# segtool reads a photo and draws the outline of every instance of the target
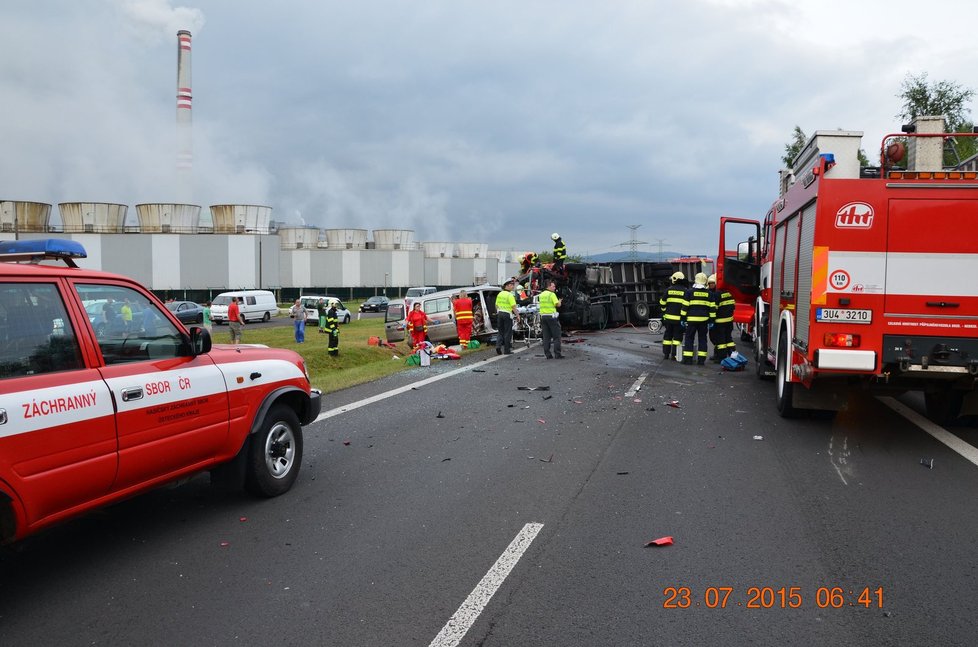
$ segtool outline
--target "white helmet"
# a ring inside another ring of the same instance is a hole
[[[552,240],[556,241],[556,240],[560,239],[560,234],[555,232],[551,234],[551,236]]]
[[[335,306],[339,304],[339,300],[335,298],[330,298],[328,304],[331,306]]]

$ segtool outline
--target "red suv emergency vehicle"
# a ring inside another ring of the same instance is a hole
[[[204,328],[187,329],[149,291],[131,279],[103,272],[79,269],[72,259],[87,256],[77,241],[44,239],[0,242],[0,397],[0,543],[15,540],[61,520],[206,469],[225,483],[238,483],[257,496],[276,496],[289,490],[299,473],[303,446],[301,426],[316,419],[321,407],[320,392],[312,389],[303,359],[292,351],[260,347],[214,345]]]

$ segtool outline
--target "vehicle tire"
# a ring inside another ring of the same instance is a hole
[[[349,324],[351,320],[351,315],[349,314],[347,314],[343,322],[345,324]]]
[[[662,323],[660,319],[649,319],[648,324],[649,331],[654,334],[658,334],[662,332]]]
[[[255,496],[272,497],[281,495],[290,489],[297,477],[300,468],[303,449],[303,442],[301,426],[294,411],[285,405],[279,404],[272,407],[266,415],[259,430],[251,436],[246,469],[245,489]]]
[[[649,320],[650,314],[650,308],[648,303],[644,301],[637,301],[631,305],[631,312],[633,316],[638,323],[644,323]]]
[[[782,331],[780,335],[779,346],[777,358],[777,407],[780,415],[784,418],[790,418],[797,417],[799,412],[792,404],[794,384],[788,381],[788,372],[790,368],[788,356],[789,352],[787,346],[786,331]]]
[[[270,312],[266,311],[263,316],[262,319],[263,322],[269,322],[271,317]]]
[[[933,421],[939,424],[945,424],[953,422],[959,417],[962,407],[964,395],[964,391],[956,391],[949,389],[933,392],[924,392],[926,415]]]

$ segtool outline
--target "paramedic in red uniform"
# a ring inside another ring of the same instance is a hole
[[[408,331],[410,333],[412,341],[412,348],[418,348],[425,340],[427,332],[427,324],[429,320],[427,316],[421,309],[421,301],[415,301],[411,311],[406,318]]]
[[[453,305],[459,341],[462,348],[467,348],[471,337],[473,319],[472,304],[472,299],[468,297],[465,290],[461,290]]]

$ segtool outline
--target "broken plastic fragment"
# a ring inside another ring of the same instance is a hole
[[[538,422],[542,424],[545,424],[545,420],[543,419],[538,419]]]
[[[554,460],[553,459],[554,454],[553,453],[546,459],[539,459],[541,462],[550,463]]]
[[[351,443],[351,441],[347,440],[343,441],[343,443],[345,446],[349,446]]]
[[[920,464],[929,468],[929,469],[933,469],[934,460],[933,458],[927,459],[921,458],[920,460]]]
[[[245,522],[247,521],[247,517],[242,516],[242,517],[239,518],[240,523],[241,522]]]
[[[436,418],[446,418],[440,410],[436,416]]]
[[[228,547],[230,544],[231,543],[227,541],[223,541],[218,544],[222,547]]]
[[[619,471],[621,472],[616,472],[616,475],[627,475],[630,473],[627,471]]]
[[[679,402],[676,400],[671,400],[666,402],[667,406],[669,406],[675,408],[681,408]]]
[[[636,398],[632,400],[634,401],[632,402],[637,403],[641,403],[642,401],[641,399],[637,398]]]
[[[674,544],[673,537],[669,536],[665,536],[657,539],[654,539],[648,542],[645,546],[668,546]]]
[[[554,396],[550,395],[547,395],[542,398],[543,400],[547,400],[550,399]]]
[[[759,435],[754,435],[752,440],[759,441],[763,440],[763,436]]]

